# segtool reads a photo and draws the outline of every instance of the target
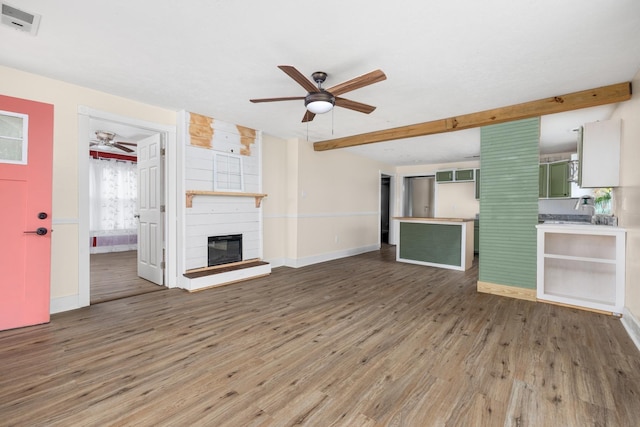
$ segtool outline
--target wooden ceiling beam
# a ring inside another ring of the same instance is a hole
[[[367,144],[386,141],[409,138],[485,126],[494,124],[574,110],[625,101],[631,99],[632,91],[631,82],[626,82],[597,88],[489,110],[432,121],[328,140],[314,142],[314,151],[323,151]]]

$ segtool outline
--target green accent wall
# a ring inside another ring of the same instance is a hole
[[[461,225],[453,225],[400,222],[400,257],[404,259],[441,264],[461,266]]]
[[[479,281],[502,285],[536,289],[536,226],[538,222],[539,170],[539,146],[540,124],[539,117],[512,122],[488,126],[481,129],[481,161],[482,181],[480,191],[480,212]]]

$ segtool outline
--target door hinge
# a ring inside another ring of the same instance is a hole
[[[161,156],[165,156],[166,154],[166,150],[165,148],[161,148],[160,153]]]
[[[164,213],[166,210],[166,205],[160,205],[160,212]]]
[[[163,269],[165,269],[165,261],[162,261],[160,264],[160,268]]]

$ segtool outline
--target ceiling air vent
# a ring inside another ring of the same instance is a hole
[[[29,13],[18,9],[2,2],[1,9],[1,23],[17,30],[25,32],[35,36],[38,30],[41,17],[41,15]]]

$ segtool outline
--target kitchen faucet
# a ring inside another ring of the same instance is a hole
[[[596,213],[596,210],[593,196],[585,195],[578,199],[574,208],[576,210],[580,209],[581,210],[590,210],[591,212],[590,217],[593,224],[593,220]]]

